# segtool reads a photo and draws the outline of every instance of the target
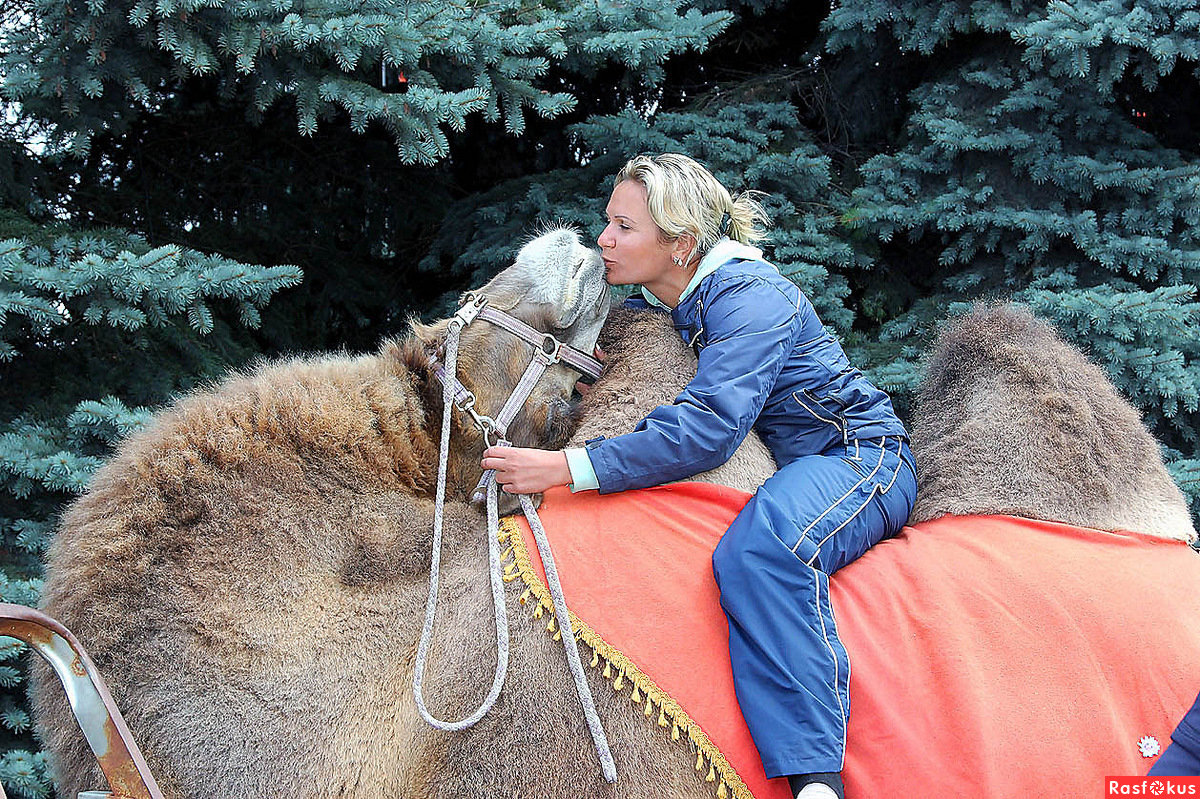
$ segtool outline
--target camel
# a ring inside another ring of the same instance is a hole
[[[527,608],[510,601],[511,676],[494,710],[470,730],[448,734],[429,728],[416,714],[411,685],[429,566],[440,389],[432,378],[429,356],[445,334],[445,322],[427,326],[369,356],[302,359],[269,364],[181,400],[124,445],[65,516],[48,557],[42,608],[74,630],[105,674],[167,797],[607,797],[711,797],[714,792],[675,743],[593,670],[588,676],[621,776],[615,785],[603,783],[558,641],[531,632]],[[695,363],[662,314],[616,315],[600,341],[609,354],[605,373],[572,413],[567,402],[576,375],[561,364],[551,368],[509,433],[513,443],[554,447],[620,431],[681,389]],[[456,416],[450,464],[441,611],[426,678],[426,698],[434,714],[445,719],[480,703],[497,656],[488,632],[490,604],[481,511],[469,503],[484,442],[478,432]],[[585,352],[594,344],[606,304],[594,256],[560,230],[535,240],[480,294]],[[1000,400],[1018,406],[1042,389],[1031,379],[976,393],[943,389],[943,351],[987,347],[1014,329],[1000,320],[986,339],[968,324],[944,335],[914,433],[926,514],[1022,510],[1047,519],[1065,515],[1065,497],[996,506],[992,495],[968,507],[944,495],[961,489],[936,457],[957,424],[986,424]],[[36,715],[62,797],[103,785],[100,775],[47,671],[37,670],[34,693]],[[1129,427],[1132,410],[1114,393],[1102,392],[1092,434],[1075,443],[1138,456],[1140,482],[1113,487],[1110,506],[1148,483],[1174,507],[1162,534],[1194,539],[1181,494],[1170,495],[1156,448],[1109,448],[1117,438],[1149,434]],[[498,408],[528,360],[529,347],[497,330],[471,325],[464,334],[459,375],[486,409]],[[750,491],[775,468],[765,448],[750,441],[722,479]],[[1089,380],[1060,387],[1040,423],[1055,424],[1055,410],[1070,417],[1095,385]],[[1100,495],[1086,519],[1138,524],[1147,520],[1105,513]],[[1027,468],[1058,471],[1060,462],[1034,454]],[[1078,362],[1075,351],[1041,347],[1038,355]]]

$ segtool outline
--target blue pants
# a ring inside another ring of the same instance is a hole
[[[862,555],[871,545],[898,532],[906,522],[917,492],[911,452],[901,439],[889,437],[850,444],[788,463],[767,480],[734,520],[713,553],[713,568],[729,626],[730,652],[736,695],[768,777],[842,771],[849,704],[849,660],[838,636],[829,597],[828,575]]]

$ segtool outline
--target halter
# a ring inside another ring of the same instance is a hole
[[[490,691],[478,708],[460,721],[448,722],[432,717],[423,700],[423,683],[426,659],[436,613],[449,442],[451,406],[466,413],[489,447],[493,445],[492,436],[497,435],[495,445],[510,446],[506,430],[531,393],[537,381],[550,365],[561,362],[594,379],[600,376],[603,365],[594,358],[504,312],[487,306],[487,297],[468,293],[459,309],[449,321],[445,347],[445,367],[431,354],[434,373],[443,386],[443,412],[438,481],[436,490],[429,595],[414,669],[413,690],[419,713],[426,722],[438,729],[453,731],[469,728],[485,715],[497,699],[507,671],[509,648],[505,600],[498,545],[498,489],[492,469],[484,472],[471,498],[476,502],[486,497],[489,563],[497,647],[497,666]],[[534,356],[499,413],[494,418],[475,411],[476,396],[456,378],[458,346],[461,332],[478,318],[501,327],[534,347]],[[606,781],[612,784],[616,779],[615,766],[579,656],[576,640],[547,538],[530,496],[522,494],[519,499],[530,525],[541,556],[556,614],[564,628],[563,640],[569,666]]]
[[[488,306],[488,297],[468,292],[449,324],[463,330],[478,318],[502,328],[534,347],[534,355],[518,383],[495,418],[479,414],[474,407],[477,397],[453,375],[449,375],[435,355],[429,356],[436,376],[443,385],[449,383],[452,389],[454,405],[470,417],[475,428],[481,432],[487,446],[507,443],[507,428],[527,400],[538,380],[549,366],[562,362],[593,380],[600,376],[603,366],[597,359],[555,338],[552,334],[539,331],[521,320],[505,312]],[[497,442],[492,440],[493,433],[499,436]],[[481,480],[480,487],[487,481]]]

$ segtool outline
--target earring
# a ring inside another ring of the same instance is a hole
[[[672,257],[672,260],[676,267],[682,268],[684,265],[682,258],[677,255]]]

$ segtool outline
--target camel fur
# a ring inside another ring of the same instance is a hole
[[[425,354],[445,329],[440,323],[361,358],[332,357],[274,363],[187,398],[160,414],[149,429],[127,441],[66,515],[48,557],[43,609],[76,631],[103,673],[168,797],[363,799],[390,797],[712,797],[712,786],[693,770],[688,752],[592,669],[589,677],[621,777],[612,787],[602,781],[559,643],[533,626],[510,585],[508,620],[512,644],[509,679],[493,712],[472,729],[450,735],[427,727],[417,716],[410,686],[430,563],[433,479],[441,400]],[[1112,488],[1083,487],[1089,500],[1068,519],[1077,525],[1149,528],[1158,511],[1134,497],[1170,494],[1145,455],[1154,445],[1100,374],[1014,311],[991,315],[992,334],[963,325],[951,329],[933,360],[914,434],[926,518],[950,512],[1064,513],[1070,509],[1070,481],[1095,477],[1095,469],[1062,462],[1066,448],[1113,466],[1140,464]],[[456,420],[437,629],[426,676],[426,698],[434,715],[449,719],[480,702],[495,663],[482,515],[464,501],[478,476],[480,437]],[[695,365],[661,316],[611,326],[606,374],[588,394],[576,440],[624,430],[683,385]],[[104,785],[56,684],[39,668],[34,689],[36,716],[62,797]],[[461,376],[480,395],[480,408],[498,408],[528,359],[528,348],[505,334],[472,326],[464,336]],[[562,368],[548,375],[513,429],[516,443],[560,446],[568,435],[565,399],[576,376]],[[567,327],[573,344],[589,351],[600,314],[588,302],[569,324],[550,306],[571,302],[572,291],[523,307],[520,274],[496,279],[513,308],[542,329]],[[637,353],[664,358],[673,349],[672,379],[639,363]],[[1033,503],[1039,485],[1050,486],[1051,501]],[[575,262],[576,248],[563,244],[558,260]],[[1118,504],[1141,510],[1142,518],[1118,513]],[[1046,409],[1034,418],[1026,412],[1036,400]],[[1132,447],[1113,447],[1121,435],[1135,439]],[[735,478],[752,488],[763,475]]]
[[[1135,408],[1119,394],[1102,370],[1029,311],[1013,305],[982,306],[944,328],[927,357],[926,375],[918,394],[911,431],[920,488],[910,524],[949,514],[1007,514],[1106,530],[1131,530],[1182,541],[1196,540],[1186,501],[1164,467],[1159,446],[1144,426]]]

